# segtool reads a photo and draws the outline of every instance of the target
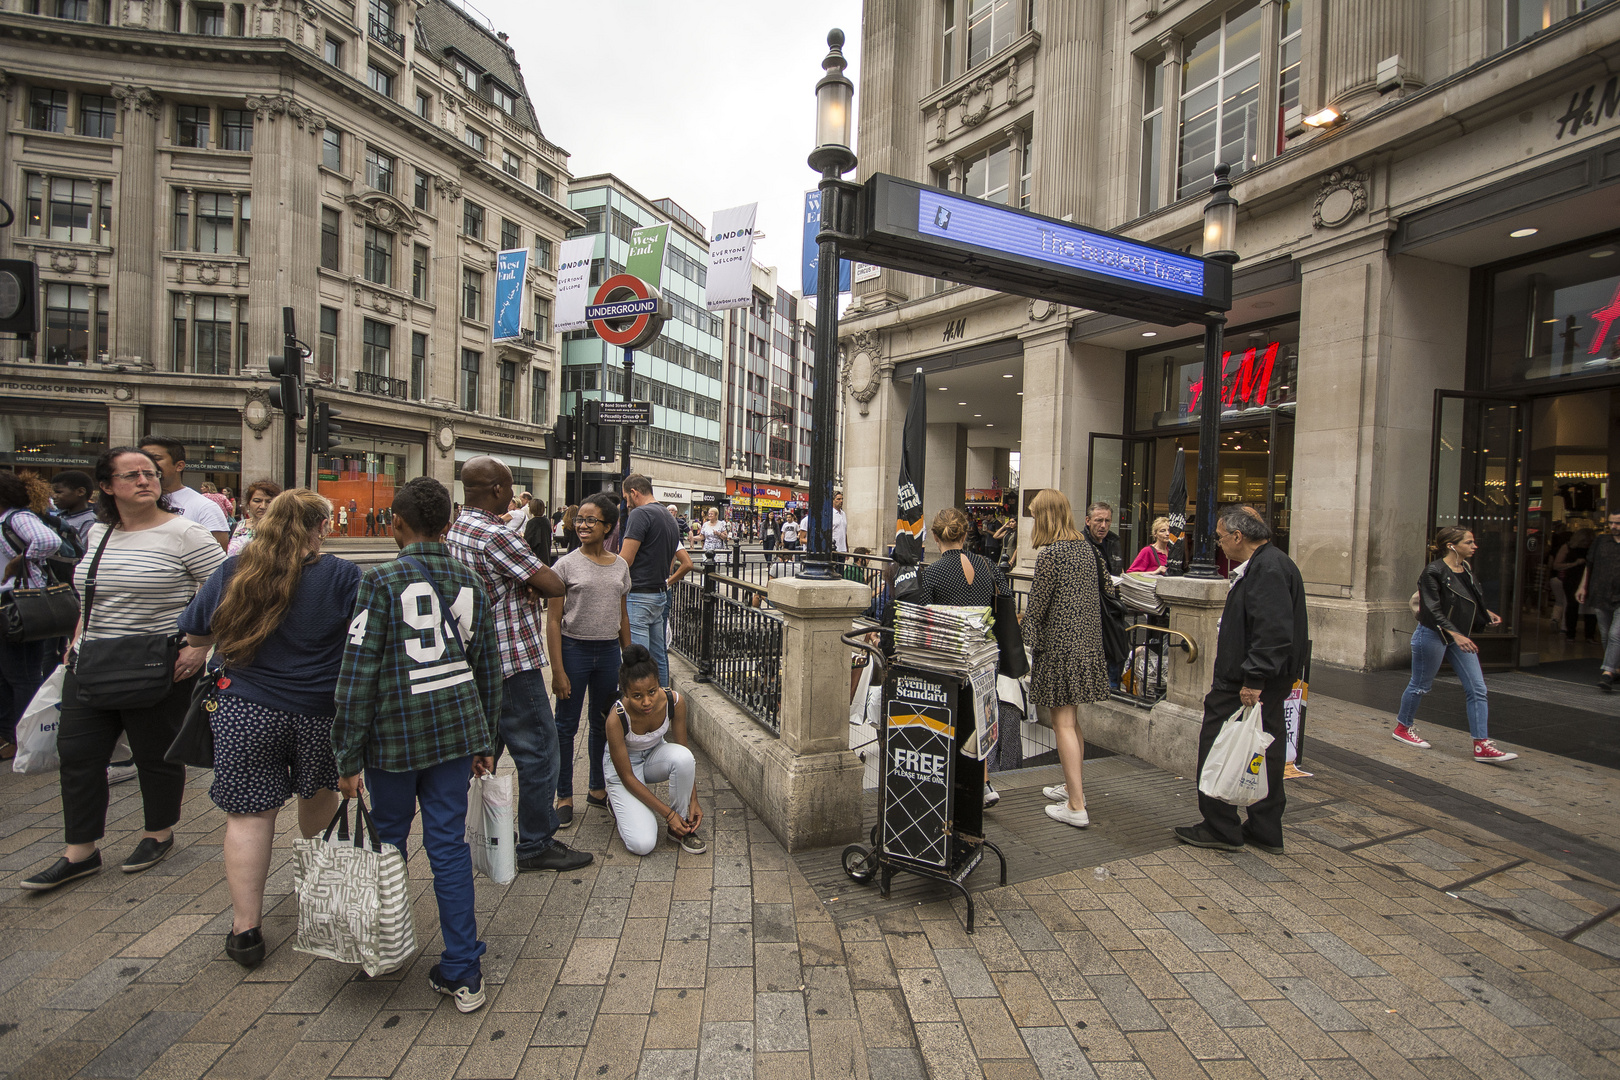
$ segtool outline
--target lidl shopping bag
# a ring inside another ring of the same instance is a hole
[[[381,843],[363,801],[344,799],[324,835],[295,841],[295,889],[298,899],[299,920],[295,944],[296,951],[361,966],[372,977],[399,969],[407,963],[415,948],[405,861],[397,846]],[[347,813],[351,800],[356,804],[354,835],[351,842]]]
[[[1264,756],[1274,737],[1262,730],[1261,707],[1258,703],[1237,711],[1225,722],[1212,747],[1200,775],[1199,790],[1204,794],[1235,806],[1248,806],[1265,797],[1269,789]]]
[[[515,849],[516,837],[511,777],[490,775],[470,778],[465,834],[471,855],[473,868],[498,884],[510,883],[516,876]]]
[[[28,774],[55,772],[59,767],[57,736],[65,671],[64,666],[58,665],[36,693],[16,726],[16,749],[13,765],[14,772]]]

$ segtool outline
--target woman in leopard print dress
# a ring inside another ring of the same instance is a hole
[[[1099,580],[1112,591],[1112,582],[1100,568],[1100,556],[1076,527],[1069,502],[1059,489],[1044,489],[1033,498],[1030,509],[1034,522],[1031,541],[1039,551],[1028,601],[1021,623],[1023,635],[1033,650],[1032,695],[1036,705],[1049,708],[1065,783],[1044,790],[1055,802],[1047,807],[1049,817],[1083,829],[1089,825],[1082,785],[1083,737],[1078,724],[1078,705],[1105,700],[1110,692],[1102,637]]]

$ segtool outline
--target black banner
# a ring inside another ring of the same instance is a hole
[[[956,748],[957,683],[909,669],[892,674],[885,704],[887,725],[885,769],[884,848],[887,854],[944,870],[949,864],[949,836],[947,832]]]
[[[919,565],[923,556],[923,541],[925,530],[923,500],[927,414],[925,379],[919,367],[912,380],[911,395],[903,428],[898,493],[897,529],[893,554],[895,561],[903,565]]]

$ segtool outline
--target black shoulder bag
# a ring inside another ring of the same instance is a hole
[[[1106,659],[1110,665],[1119,665],[1127,660],[1130,650],[1125,609],[1116,596],[1110,593],[1106,587],[1108,574],[1105,555],[1095,546],[1088,544],[1096,560],[1101,631]]]
[[[1010,589],[1004,593],[997,583],[995,587],[992,604],[993,630],[999,649],[998,674],[1019,679],[1030,672],[1030,667],[1017,613],[1016,598]],[[993,567],[991,571],[993,583],[997,581]]]
[[[26,586],[28,575],[27,543],[21,539],[12,527],[9,516],[0,525],[7,542],[22,558],[24,566],[20,584],[5,594],[0,604],[0,627],[7,642],[14,644],[71,637],[78,623],[80,607],[76,593],[70,581],[56,581],[48,571],[44,586],[36,588]]]
[[[179,634],[141,634],[87,641],[91,625],[97,570],[114,529],[109,525],[97,548],[88,572],[85,587],[83,629],[75,655],[73,669],[79,704],[91,708],[123,710],[145,708],[157,704],[172,690],[180,638]]]
[[[175,739],[164,755],[166,761],[210,770],[214,768],[214,737],[211,725],[212,717],[218,707],[218,690],[222,682],[229,685],[222,668],[205,669],[194,685],[191,701]]]

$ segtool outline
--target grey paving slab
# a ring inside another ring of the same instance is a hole
[[[711,967],[752,967],[755,958],[753,928],[752,923],[717,923],[711,929],[708,962]]]
[[[131,1080],[141,1074],[171,1046],[182,1038],[205,1014],[198,1012],[167,1012],[155,1011],[147,1014],[88,1064],[81,1074],[89,1077],[124,1078]]]
[[[1193,952],[1219,952],[1230,951],[1231,947],[1190,912],[1158,912],[1155,917]]]
[[[1314,1023],[1324,1031],[1348,1031],[1363,1030],[1366,1026],[1311,979],[1301,976],[1289,976],[1282,978],[1274,978],[1270,981],[1282,994]]]
[[[975,949],[934,949],[933,954],[943,973],[952,996],[957,998],[980,997],[998,997],[999,993],[982,959]]]
[[[1177,973],[1176,978],[1218,1026],[1223,1028],[1264,1026],[1264,1022],[1220,976],[1212,972]]]
[[[1031,1027],[1018,1030],[1043,1080],[1093,1080],[1097,1075],[1071,1032],[1065,1027]]]
[[[624,895],[610,895],[604,896],[600,894],[601,884],[599,879],[597,888],[593,890],[591,902],[582,914],[577,936],[592,938],[615,938],[622,933],[630,904],[628,886]],[[615,867],[615,872],[624,869]]]
[[[925,1065],[919,1052],[913,1048],[871,1048],[866,1052],[870,1076],[877,1080],[929,1080]]]
[[[699,1051],[695,1049],[688,1050],[674,1049],[643,1050],[637,1074],[639,1080],[696,1080]]]
[[[583,1046],[588,1041],[603,993],[602,986],[557,985],[552,991],[531,1040],[531,1046]]]
[[[714,923],[733,923],[752,922],[754,918],[752,896],[753,888],[746,886],[719,886],[718,881],[711,898],[711,918]]]
[[[1086,981],[1122,1031],[1143,1031],[1164,1029],[1167,1025],[1161,1014],[1155,1009],[1129,976],[1123,975],[1085,976]]]
[[[1442,981],[1462,993],[1466,998],[1488,1010],[1508,1025],[1516,1027],[1538,1026],[1547,1023],[1542,1015],[1515,998],[1503,989],[1478,977],[1465,977],[1446,977]]]
[[[51,963],[61,955],[61,951],[19,950],[0,960],[0,996],[4,995],[21,982]]]
[[[1007,932],[1020,949],[1026,951],[1038,951],[1057,950],[1063,948],[1034,911],[1026,909],[1007,909],[996,913]]]
[[[807,1051],[811,1048],[803,993],[795,992],[757,993],[755,997],[755,1045],[758,1052]]]
[[[673,901],[670,905],[666,935],[666,939],[689,941],[707,940],[710,936],[711,913],[709,901]]]
[[[705,1080],[751,1080],[754,1075],[755,1036],[753,1022],[710,1022],[702,1025],[698,1055],[698,1075]]]
[[[791,903],[754,903],[753,908],[753,919],[755,940],[763,942],[786,942],[796,940],[793,906]]]
[[[112,958],[101,963],[66,989],[56,995],[46,1004],[45,1008],[77,1010],[95,1009],[120,993],[141,974],[156,963],[154,959],[134,958]]]
[[[1309,932],[1295,935],[1297,939],[1303,941],[1346,974],[1354,978],[1385,976],[1389,973],[1378,964],[1353,948],[1341,938],[1330,932]]]

